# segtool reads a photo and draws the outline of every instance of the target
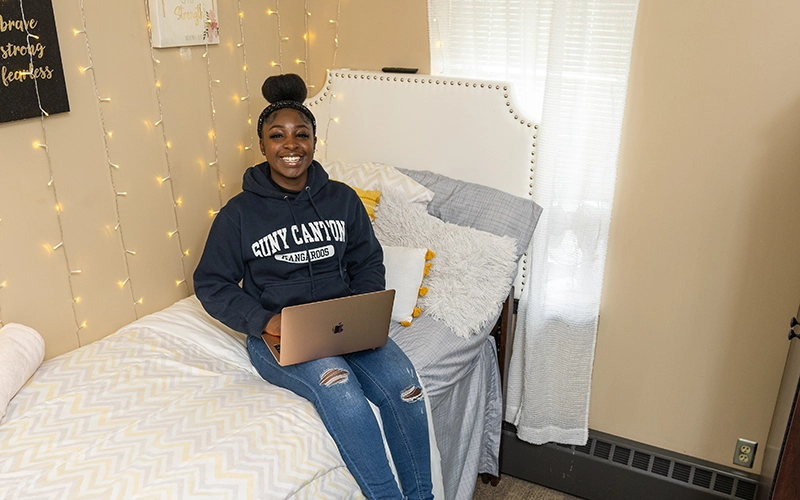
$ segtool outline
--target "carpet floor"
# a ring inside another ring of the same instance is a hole
[[[496,487],[489,484],[484,484],[478,479],[473,498],[475,500],[580,500],[576,497],[572,496],[532,483],[504,474]]]

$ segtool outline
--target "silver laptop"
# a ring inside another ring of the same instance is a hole
[[[281,313],[281,336],[277,337],[264,333],[262,337],[280,365],[285,366],[302,362],[383,346],[387,341],[395,290],[386,290],[303,304],[284,308]]]

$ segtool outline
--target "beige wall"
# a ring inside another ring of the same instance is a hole
[[[641,0],[621,149],[591,400],[590,427],[729,466],[737,436],[765,443],[786,352],[785,331],[800,299],[800,125],[800,33],[795,29],[800,10],[798,2]],[[114,99],[103,107],[111,160],[123,168],[109,172],[91,75],[78,71],[87,61],[85,39],[71,32],[82,24],[78,3],[54,2],[72,112],[45,120],[55,185],[64,208],[61,219],[65,246],[55,252],[45,249],[61,239],[45,154],[31,145],[43,137],[39,119],[0,125],[0,284],[0,319],[30,324],[46,335],[49,357],[103,336],[136,317],[162,308],[190,291],[174,283],[193,270],[211,220],[208,212],[238,191],[241,172],[258,158],[244,147],[254,141],[254,131],[245,124],[264,106],[258,88],[283,55],[284,70],[306,74],[315,94],[334,59],[337,1],[308,0],[310,29],[308,65],[292,62],[305,57],[303,2],[241,0],[248,69],[245,78],[236,9],[227,1],[220,6],[222,44],[209,50],[209,68],[198,47],[185,59],[177,49],[156,50],[166,136],[173,146],[165,153],[162,129],[152,127],[159,115],[142,2],[114,3],[84,0],[99,92]],[[428,71],[426,1],[342,0],[336,66],[362,69],[409,65]],[[136,256],[124,254],[118,232],[111,174],[118,189],[129,193],[118,201],[125,244]],[[215,84],[216,128],[211,125],[208,67]],[[211,128],[215,128],[223,189],[218,188]],[[265,11],[280,10],[282,35],[291,38],[279,45],[276,18]],[[174,185],[158,183],[169,165]],[[117,285],[129,265],[131,280],[123,289]],[[166,235],[176,227],[175,212],[182,244]],[[82,297],[73,315],[72,296]],[[181,251],[189,249],[189,257],[181,264]],[[249,86],[250,101],[239,100]],[[83,270],[70,278],[69,268]]]
[[[669,1],[641,0],[634,46],[603,295],[591,401],[590,427],[730,466],[738,437],[765,444],[788,347],[788,325],[800,301],[800,65],[799,3],[795,1]],[[754,470],[761,468],[760,452]]]

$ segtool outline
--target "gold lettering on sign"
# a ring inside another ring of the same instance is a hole
[[[4,65],[0,67],[0,82],[6,87],[15,82],[23,82],[29,78],[40,79],[52,79],[55,71],[48,66],[40,67],[34,66],[33,62],[29,62],[25,69],[14,69]],[[16,57],[23,57],[41,59],[45,56],[46,45],[40,42],[33,44],[16,44],[8,42],[4,45],[0,45],[0,60],[9,60]],[[19,31],[26,34],[38,26],[38,21],[33,18],[25,20],[21,19],[14,19],[8,20],[0,16],[0,33]]]
[[[0,67],[0,80],[4,86],[8,87],[10,83],[16,82],[22,82],[30,77],[38,79],[52,79],[53,75],[53,70],[48,67],[50,66],[39,67],[35,67],[31,63],[26,70],[11,71],[5,66]]]
[[[197,5],[192,8],[186,8],[182,5],[177,5],[174,10],[175,15],[179,21],[193,21],[196,27],[205,20],[205,14],[202,8],[202,5]]]
[[[40,59],[43,57],[46,46],[39,42],[34,45],[16,45],[9,42],[4,46],[0,46],[0,58],[5,59],[18,56],[32,56]]]
[[[38,21],[31,19],[26,21],[22,20],[14,20],[6,21],[0,14],[0,32],[12,31],[13,30],[18,30],[25,33],[27,29],[34,29],[38,25]]]

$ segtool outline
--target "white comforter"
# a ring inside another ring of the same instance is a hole
[[[192,296],[163,311],[141,319],[102,340],[45,362],[30,382],[14,397],[0,426],[0,498],[257,498],[364,498],[312,405],[302,398],[262,381],[250,364],[240,336],[221,326],[202,312]],[[438,453],[434,447],[434,493],[441,493]]]

